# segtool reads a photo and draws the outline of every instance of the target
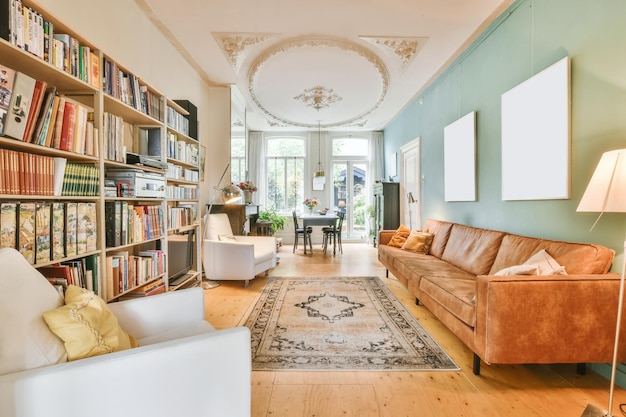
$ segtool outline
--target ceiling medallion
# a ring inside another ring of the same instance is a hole
[[[319,73],[308,79],[297,78],[297,74],[307,74],[308,68],[295,70],[285,65],[287,61],[294,65],[301,61],[289,61],[294,56],[298,56],[299,51],[305,50],[309,53],[331,54],[335,59],[340,54],[353,64],[360,60],[361,67],[357,68],[353,78],[351,74],[345,75],[345,79],[353,80],[363,74],[367,74],[368,80],[367,89],[358,90],[358,94],[343,94],[326,105],[321,97],[317,108],[313,97],[311,105],[306,107],[317,112],[326,111],[327,105],[337,103],[332,106],[334,119],[322,124],[321,128],[331,128],[357,125],[367,119],[369,115],[381,105],[387,94],[390,80],[387,68],[379,57],[363,46],[342,40],[319,37],[290,39],[272,46],[253,60],[248,73],[248,91],[252,100],[261,112],[266,115],[266,119],[273,120],[275,124],[292,127],[311,128],[318,128],[317,117],[311,114],[304,118],[297,117],[288,107],[277,108],[276,102],[271,102],[270,96],[276,97],[275,92],[295,84],[292,80],[302,81],[302,85],[288,96],[292,99],[300,100],[306,104],[305,97],[309,95],[315,96],[316,87],[324,89],[328,92],[317,94],[331,97],[334,92],[323,85],[334,84],[336,80],[325,79],[315,80]],[[279,66],[284,65],[287,71],[283,74],[284,84],[279,77],[273,78],[265,70],[269,67],[275,68],[274,65]],[[360,100],[361,107],[358,113],[349,113],[345,111],[351,104]],[[333,61],[333,70],[336,74],[339,62]],[[268,77],[274,84],[267,84]],[[306,87],[306,82],[314,87],[310,88]],[[276,85],[270,89],[268,85]]]
[[[327,107],[336,102],[343,99],[335,93],[333,89],[328,88],[318,85],[311,88],[304,89],[304,93],[294,97],[295,100],[303,102],[306,106],[315,108],[318,112],[322,108]]]

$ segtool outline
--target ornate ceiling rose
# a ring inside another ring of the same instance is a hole
[[[340,40],[316,37],[294,39],[283,42],[268,49],[253,61],[248,74],[248,85],[250,97],[266,117],[282,125],[307,128],[317,128],[320,119],[324,128],[360,125],[383,101],[389,87],[389,76],[386,67],[376,55],[360,45]],[[303,112],[302,103],[306,105]]]
[[[303,93],[293,98],[302,102],[307,106],[312,107],[319,111],[321,108],[325,108],[338,101],[342,101],[342,97],[338,96],[332,89],[318,85],[311,88],[305,89]]]

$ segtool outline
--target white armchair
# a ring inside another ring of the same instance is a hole
[[[269,269],[276,267],[276,241],[274,237],[264,236],[234,236],[231,227],[227,214],[223,213],[205,215],[205,231],[203,241],[203,266],[206,278],[213,280],[244,280],[247,287],[249,281],[262,272],[268,273]]]
[[[52,334],[45,334],[46,327],[35,304],[26,311],[24,304],[40,303],[45,298],[50,300],[44,309],[50,308],[50,304],[64,304],[55,289],[13,249],[1,249],[0,298],[4,304],[0,308],[0,370],[0,415],[4,417],[72,417],[201,416],[234,416],[249,417],[251,413],[251,366],[249,329],[241,327],[217,331],[204,319],[203,291],[200,287],[107,305],[117,318],[122,328],[138,340],[139,347],[65,363],[62,355],[51,357],[56,347],[45,348]],[[33,369],[15,369],[26,362],[24,355],[38,356],[45,352],[52,364],[37,363]],[[19,341],[26,342],[20,351],[9,352]],[[29,294],[18,294],[24,286]],[[9,312],[4,307],[8,307],[16,311]],[[10,301],[11,293],[16,302]]]

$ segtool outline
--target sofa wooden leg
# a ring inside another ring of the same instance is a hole
[[[476,354],[474,352],[473,357],[473,374],[478,376],[479,374],[480,376],[480,365],[481,367],[480,357]]]
[[[389,276],[389,271],[390,270],[386,269],[386,273],[385,277],[388,278]]]
[[[247,288],[249,285],[249,280],[245,280],[244,283],[244,288]]]
[[[420,305],[420,302],[418,298],[415,298],[415,303],[416,305]]]
[[[576,371],[577,369],[577,374],[582,375],[586,375],[586,363],[578,363],[577,366]]]

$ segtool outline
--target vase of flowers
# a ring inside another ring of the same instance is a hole
[[[312,214],[313,213],[313,209],[319,204],[318,200],[314,197],[312,198],[308,198],[303,201],[303,204],[308,208],[309,214]]]
[[[240,182],[240,183],[236,185],[243,191],[244,195],[244,200],[245,204],[252,204],[252,201],[253,193],[257,191],[257,186],[256,188],[255,184],[250,181],[246,181],[244,182]]]

